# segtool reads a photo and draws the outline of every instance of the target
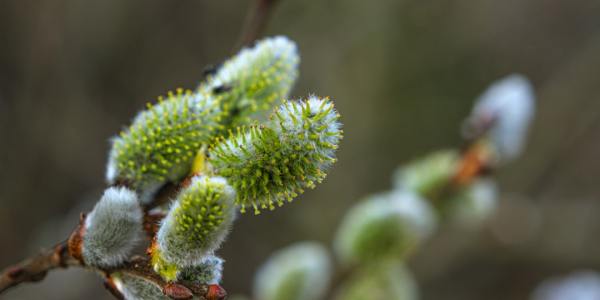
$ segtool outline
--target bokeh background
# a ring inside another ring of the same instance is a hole
[[[503,193],[498,212],[482,231],[466,232],[445,226],[409,264],[419,281],[424,299],[525,299],[542,279],[580,269],[600,269],[600,183],[600,1],[594,0],[449,0],[330,0],[324,1],[280,0],[266,31],[266,35],[284,34],[298,42],[302,57],[301,77],[292,94],[299,98],[310,93],[332,96],[343,118],[345,134],[337,163],[323,184],[275,212],[242,215],[220,253],[227,261],[223,286],[231,293],[247,293],[251,289],[253,273],[273,250],[300,240],[317,240],[329,244],[344,210],[365,195],[389,188],[392,171],[399,165],[437,149],[461,146],[459,127],[475,98],[494,80],[516,71],[532,80],[538,96],[538,110],[525,155],[496,173]],[[101,194],[109,138],[130,122],[133,115],[156,97],[178,87],[192,88],[198,83],[205,65],[219,62],[232,52],[251,2],[239,0],[155,1],[0,0],[0,269],[66,237],[76,223],[78,212],[89,210]],[[52,273],[44,283],[21,286],[2,295],[0,299],[88,299],[112,299],[96,276],[79,270]]]

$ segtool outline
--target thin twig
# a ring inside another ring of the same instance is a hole
[[[275,5],[280,0],[256,0],[252,7],[248,12],[242,32],[233,50],[234,53],[244,46],[253,43],[261,34],[264,30]]]
[[[10,288],[25,282],[35,282],[43,280],[49,271],[58,268],[66,268],[72,266],[80,265],[78,261],[69,255],[67,249],[67,242],[65,241],[50,249],[45,249],[36,255],[4,270],[0,274],[0,294]]]
[[[0,293],[5,291],[22,283],[31,282],[36,282],[44,279],[49,271],[59,268],[79,267],[88,269],[102,275],[110,281],[110,275],[117,273],[125,273],[143,278],[152,282],[161,288],[165,294],[173,299],[187,299],[192,296],[196,296],[201,300],[206,300],[223,299],[224,290],[218,286],[171,283],[164,281],[152,268],[147,257],[135,256],[130,260],[117,268],[105,268],[85,266],[81,264],[78,260],[72,257],[67,250],[67,242],[65,241],[50,249],[43,250],[33,257],[25,260],[13,266],[7,268],[0,273]],[[215,289],[221,293],[221,297],[216,298],[210,295],[215,293]],[[111,288],[111,284],[106,284],[113,294],[119,292]]]
[[[59,268],[80,267],[88,269],[104,276],[107,280],[106,287],[117,297],[119,297],[119,293],[110,282],[111,275],[115,273],[126,273],[143,278],[152,282],[161,288],[166,295],[174,299],[187,299],[192,296],[195,296],[202,300],[208,300],[223,299],[225,295],[225,291],[218,285],[202,285],[171,283],[164,281],[153,269],[147,257],[135,256],[120,266],[115,268],[106,268],[86,266],[68,252],[68,242],[65,241],[52,248],[42,250],[38,254],[4,270],[0,274],[0,293],[5,291],[22,283],[31,282],[35,282],[43,280],[49,271]],[[213,296],[218,293],[218,297]]]

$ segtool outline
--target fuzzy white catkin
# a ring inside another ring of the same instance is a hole
[[[143,216],[141,208],[138,203],[137,195],[132,191],[124,187],[111,187],[104,191],[104,194],[91,213],[86,217],[82,248],[82,256],[86,264],[91,266],[112,267],[120,264],[129,256],[135,245],[141,236],[143,229]]]
[[[178,280],[188,281],[197,284],[219,284],[222,278],[223,266],[224,261],[219,257],[213,255],[209,255],[201,259],[201,261],[196,265],[184,268],[177,274]]]
[[[264,300],[315,300],[322,299],[329,285],[331,274],[331,264],[329,255],[324,247],[318,243],[314,242],[302,242],[287,247],[273,254],[269,260],[263,265],[257,273],[254,285],[254,298]]]
[[[246,80],[246,77],[252,76],[252,70],[248,70],[249,67],[263,69],[272,67],[274,61],[283,66],[287,67],[283,69],[289,74],[285,74],[292,77],[289,81],[294,81],[297,76],[297,69],[300,60],[296,43],[284,36],[275,36],[258,41],[254,47],[244,48],[233,58],[227,61],[218,71],[210,81],[206,84],[207,88],[213,88],[229,84],[242,78]],[[248,66],[252,62],[257,66]]]
[[[391,192],[374,195],[352,207],[343,220],[339,228],[334,241],[334,249],[340,260],[346,264],[361,262],[377,261],[388,258],[402,258],[416,248],[424,240],[431,235],[435,228],[437,220],[432,208],[429,203],[410,190],[397,189]]]
[[[532,295],[531,300],[596,300],[600,299],[600,274],[593,271],[579,271],[563,277],[551,278],[543,282],[536,288]]]
[[[228,115],[225,122],[232,128],[248,123],[249,118],[258,117],[260,113],[268,110],[274,105],[287,97],[298,76],[298,67],[300,59],[296,43],[284,36],[266,37],[256,42],[253,46],[244,48],[235,56],[224,62],[222,66],[203,83],[199,86],[199,93],[215,93],[227,106]],[[219,92],[213,92],[222,88],[226,89]]]
[[[513,74],[497,81],[490,86],[477,100],[468,123],[476,128],[492,120],[493,122],[490,133],[490,137],[493,145],[498,153],[500,160],[504,161],[513,159],[521,153],[527,134],[530,124],[534,116],[535,110],[535,96],[533,87],[527,78],[518,74]]]
[[[125,300],[168,300],[171,299],[164,294],[159,286],[143,278],[127,274],[114,274],[112,279],[118,290],[123,296]]]

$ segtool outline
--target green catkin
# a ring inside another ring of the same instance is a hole
[[[157,235],[156,246],[152,254],[152,262],[156,271],[169,281],[176,279],[177,273],[183,268],[197,265],[202,262],[203,258],[216,250],[225,238],[235,217],[235,208],[233,203],[234,191],[223,178],[217,177],[198,176],[193,178],[190,186],[181,191],[175,203],[171,208],[167,216],[163,221]]]
[[[327,251],[321,244],[314,242],[300,242],[287,247],[273,254],[261,267],[257,272],[253,290],[255,299],[268,300],[313,300],[322,299],[328,288],[331,277],[331,260]]]
[[[259,113],[270,110],[277,101],[287,98],[290,91],[298,76],[298,66],[300,60],[296,44],[288,38],[280,36],[262,39],[252,47],[243,49],[235,56],[224,62],[215,74],[209,75],[206,81],[199,86],[198,90],[203,93],[210,93],[220,100],[223,109],[226,113],[226,117],[222,123],[228,127],[234,127],[246,124]]]
[[[110,153],[107,177],[109,182],[125,181],[142,195],[142,201],[148,200],[150,194],[165,182],[178,180],[187,174],[189,170],[194,157],[203,143],[207,142],[215,132],[224,128],[220,123],[223,117],[223,113],[219,108],[218,101],[209,95],[201,94],[194,94],[189,91],[179,90],[175,93],[170,93],[166,99],[159,98],[159,103],[155,105],[150,105],[135,118],[132,125],[113,140],[113,146]]]
[[[286,201],[290,201],[308,188],[313,188],[325,178],[327,169],[335,160],[335,152],[342,136],[341,125],[338,121],[339,117],[330,100],[312,96],[308,100],[296,102],[286,102],[276,109],[271,118],[271,122],[265,126],[251,126],[238,129],[236,133],[231,133],[228,139],[220,138],[209,150],[210,161],[216,173],[227,178],[236,191],[236,201],[243,213],[247,207],[252,207],[256,213],[265,208],[274,209],[276,205],[282,205]]]
[[[166,182],[179,180],[189,172],[194,157],[202,145],[233,126],[244,125],[259,113],[269,109],[275,102],[287,97],[297,77],[299,58],[297,48],[294,42],[284,37],[274,37],[259,41],[254,47],[242,49],[238,54],[224,63],[215,74],[209,75],[207,79],[195,92],[178,89],[176,93],[170,93],[165,99],[159,98],[159,103],[155,105],[148,104],[148,108],[137,115],[132,125],[112,140],[112,148],[110,152],[106,178],[111,183],[125,183],[137,191],[142,202],[147,202],[156,191]]]
[[[405,190],[396,190],[391,192],[373,195],[358,203],[349,210],[339,226],[334,242],[334,249],[341,262],[346,265],[361,264],[368,264],[392,258],[404,258],[415,250],[434,230],[437,220],[434,212],[428,202],[412,192]]]

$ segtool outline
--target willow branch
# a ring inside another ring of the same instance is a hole
[[[10,288],[25,282],[35,282],[43,280],[49,271],[59,268],[67,268],[67,267],[79,265],[79,262],[73,258],[68,254],[66,241],[65,241],[50,249],[45,249],[36,255],[8,268],[4,269],[0,275],[0,294]]]
[[[242,32],[233,51],[236,51],[242,47],[246,45],[250,44],[256,40],[261,34],[264,30],[275,5],[279,0],[256,0],[253,5],[253,8],[250,9],[247,14],[245,24],[242,30]]]
[[[17,264],[4,269],[0,274],[0,294],[14,286],[28,282],[37,282],[43,280],[49,271],[60,268],[81,267],[98,273],[105,278],[105,286],[117,299],[123,299],[110,276],[115,273],[126,273],[143,278],[152,282],[161,288],[164,294],[173,299],[190,299],[194,296],[201,300],[214,300],[226,298],[226,293],[219,285],[198,285],[166,282],[154,271],[147,257],[135,256],[120,266],[113,268],[105,268],[86,266],[82,264],[80,259],[73,256],[74,251],[69,251],[67,239],[52,248],[42,250],[37,254]],[[148,211],[173,196],[177,191],[176,184],[171,184],[168,188],[161,190],[147,207],[144,219],[144,227],[149,236],[156,235],[157,225],[164,216],[160,214],[150,214]],[[71,236],[77,237],[77,233],[80,229],[85,216],[82,214],[79,225]]]
[[[31,282],[35,282],[43,280],[49,271],[59,268],[79,267],[88,269],[102,275],[106,278],[106,282],[105,286],[118,298],[122,297],[110,279],[112,273],[125,273],[140,277],[145,279],[151,281],[162,289],[163,293],[173,299],[190,299],[195,296],[202,300],[225,299],[225,292],[219,285],[201,285],[174,283],[170,283],[163,280],[152,268],[149,261],[146,257],[136,256],[121,266],[114,268],[103,268],[84,266],[76,259],[71,256],[67,249],[67,242],[65,241],[50,249],[46,249],[41,251],[36,255],[17,264],[4,269],[0,275],[0,293],[5,291],[22,283]]]
[[[180,283],[170,283],[165,281],[153,270],[147,257],[137,256],[132,257],[129,261],[116,268],[108,268],[92,267],[81,264],[79,260],[69,254],[67,240],[49,249],[45,249],[41,251],[36,255],[17,264],[6,268],[0,274],[0,294],[11,288],[23,283],[30,282],[37,282],[43,280],[49,271],[60,268],[79,267],[87,269],[103,275],[106,279],[105,286],[117,298],[122,299],[122,296],[115,286],[111,279],[111,274],[118,273],[127,273],[151,281],[162,289],[163,293],[173,299],[190,299],[195,296],[201,300],[208,300],[225,299],[226,293],[219,285],[199,285]]]

